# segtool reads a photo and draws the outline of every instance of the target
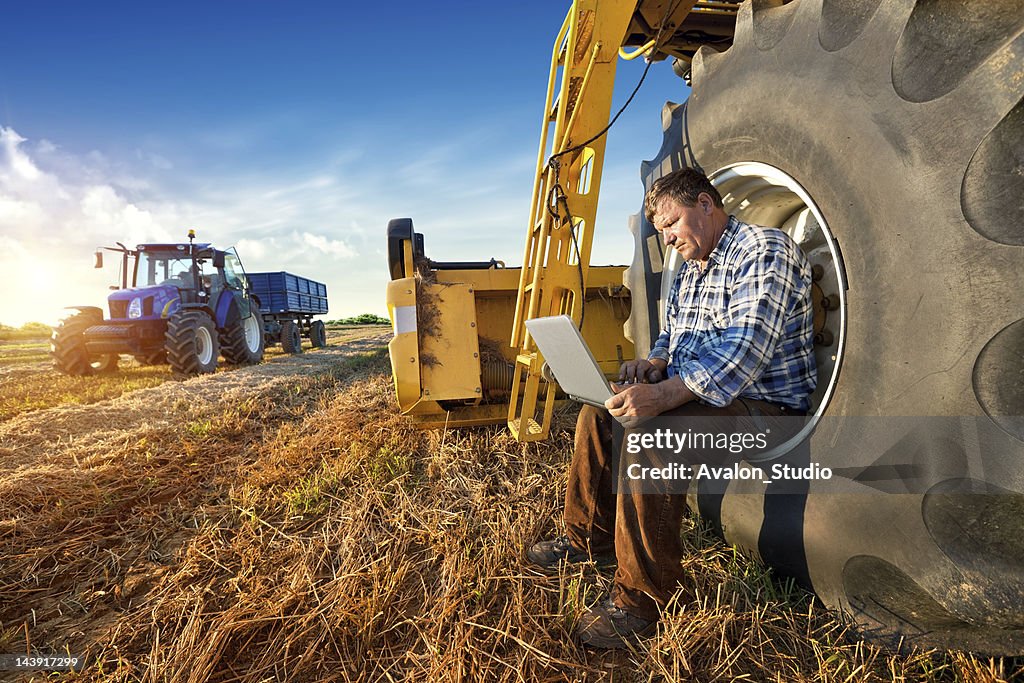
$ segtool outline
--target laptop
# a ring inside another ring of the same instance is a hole
[[[613,395],[612,389],[570,316],[561,315],[527,320],[525,324],[560,387],[572,399],[598,407],[604,407],[604,402]]]

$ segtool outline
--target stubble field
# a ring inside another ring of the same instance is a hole
[[[332,330],[328,347],[292,357],[272,352],[263,364],[181,382],[170,381],[168,369],[138,367],[127,361],[109,377],[65,378],[49,368],[44,342],[0,345],[0,653],[68,652],[86,657],[87,667],[60,680],[119,681],[730,681],[1000,681],[1024,674],[1020,662],[945,652],[887,653],[864,643],[806,593],[728,547],[691,521],[687,534],[687,578],[658,635],[632,651],[603,654],[574,644],[571,630],[583,606],[599,598],[611,575],[586,566],[543,577],[522,564],[523,545],[556,531],[575,412],[561,411],[552,440],[521,446],[499,427],[425,432],[413,430],[396,414],[386,349],[388,328]],[[0,671],[0,678],[43,680],[47,674]]]

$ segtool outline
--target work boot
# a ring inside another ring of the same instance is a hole
[[[624,649],[631,643],[635,643],[642,637],[653,635],[657,628],[657,622],[633,615],[614,604],[613,600],[609,598],[588,609],[581,618],[576,630],[576,634],[582,644],[589,647],[608,649]]]
[[[538,542],[526,550],[526,558],[534,565],[547,571],[556,570],[561,562],[572,563],[589,562],[592,558],[598,565],[605,566],[614,563],[614,556],[606,554],[599,554],[592,557],[589,551],[574,547],[567,536],[560,536],[554,539]]]

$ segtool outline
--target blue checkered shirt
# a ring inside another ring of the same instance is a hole
[[[753,227],[730,216],[725,230],[703,272],[694,261],[683,262],[667,298],[665,326],[648,358],[667,361],[669,376],[680,376],[688,388],[704,402],[721,408],[739,396],[776,403],[800,410],[809,410],[809,397],[816,385],[816,369],[813,351],[813,310],[811,300],[811,268],[804,254],[786,234],[776,229]]]

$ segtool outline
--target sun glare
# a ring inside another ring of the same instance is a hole
[[[94,270],[89,262],[53,261],[45,263],[38,259],[27,258],[0,264],[7,282],[15,284],[10,295],[0,297],[0,323],[11,326],[18,327],[28,322],[40,322],[52,325],[71,313],[64,307],[75,305],[92,305],[106,309],[105,298],[108,291],[107,286],[114,281],[116,274],[102,270]]]

